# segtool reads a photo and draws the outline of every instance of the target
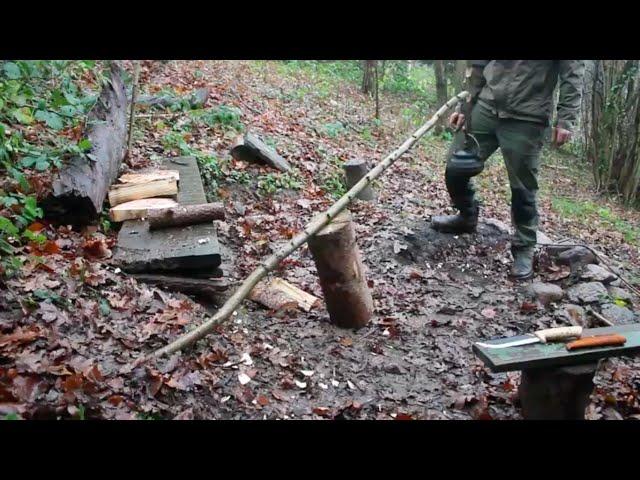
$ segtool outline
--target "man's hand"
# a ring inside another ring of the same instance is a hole
[[[572,137],[572,132],[568,130],[558,127],[554,127],[552,134],[552,143],[559,147],[568,142]]]
[[[465,121],[465,117],[463,113],[457,112],[453,112],[449,118],[449,122],[450,126],[455,130],[458,130],[463,125]]]

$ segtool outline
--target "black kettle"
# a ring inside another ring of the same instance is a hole
[[[475,137],[465,132],[465,140],[464,147],[461,149],[453,152],[448,161],[447,166],[447,170],[450,174],[455,176],[470,177],[476,176],[482,172],[484,168],[484,163],[479,156],[479,144]],[[473,145],[469,148],[469,140],[473,140]]]

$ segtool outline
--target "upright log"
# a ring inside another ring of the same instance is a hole
[[[110,185],[115,179],[126,151],[127,129],[127,98],[120,65],[115,61],[111,61],[110,80],[103,85],[102,90],[94,106],[88,115],[84,135],[91,143],[92,147],[86,156],[78,156],[73,159],[59,171],[53,181],[52,193],[42,203],[48,217],[67,223],[83,224],[95,219],[99,216]]]
[[[360,253],[356,243],[355,232],[349,211],[345,210],[335,217],[333,221],[313,237],[309,239],[309,248],[314,259],[328,312],[333,323],[344,328],[360,328],[368,323],[373,313],[373,303],[366,279]]]
[[[527,420],[584,420],[585,410],[590,401],[590,396],[594,387],[593,379],[598,366],[597,362],[581,365],[553,368],[543,368],[523,370],[519,390],[519,394],[523,416]]]
[[[343,167],[345,172],[346,182],[347,188],[350,189],[368,173],[368,167],[366,161],[363,159],[352,159],[344,163]],[[374,191],[369,183],[361,192],[356,195],[356,198],[366,201],[370,201],[374,199]]]

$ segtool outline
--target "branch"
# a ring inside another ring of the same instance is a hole
[[[255,285],[280,263],[284,259],[301,246],[333,220],[359,193],[393,164],[400,156],[406,152],[426,133],[434,126],[447,110],[468,96],[468,92],[461,92],[447,102],[421,127],[397,149],[390,154],[371,170],[342,197],[326,211],[314,217],[303,230],[290,240],[286,246],[268,258],[257,268],[250,275],[218,311],[214,316],[193,330],[183,335],[168,345],[135,362],[134,367],[151,359],[174,353],[194,343],[208,334],[217,326],[229,318],[235,310],[253,289]]]

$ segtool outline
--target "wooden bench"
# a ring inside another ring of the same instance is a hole
[[[187,227],[175,227],[156,230],[150,230],[148,220],[127,220],[123,225],[119,233],[117,246],[114,256],[114,263],[129,273],[156,272],[180,272],[192,271],[206,272],[212,275],[221,264],[221,259],[215,225],[211,223],[195,225]],[[196,158],[192,157],[165,158],[160,164],[163,169],[179,171],[180,181],[177,200],[180,205],[189,205],[202,204],[207,202]]]
[[[585,409],[589,404],[594,385],[593,379],[601,359],[617,356],[630,356],[640,353],[640,323],[584,330],[582,336],[613,334],[623,335],[627,340],[625,345],[587,348],[568,352],[564,343],[539,343],[496,349],[473,344],[473,351],[492,372],[522,371],[522,377],[519,389],[519,395],[524,419],[548,420],[557,419],[584,419]],[[506,343],[526,338],[524,335],[508,338],[482,342],[493,344]]]

